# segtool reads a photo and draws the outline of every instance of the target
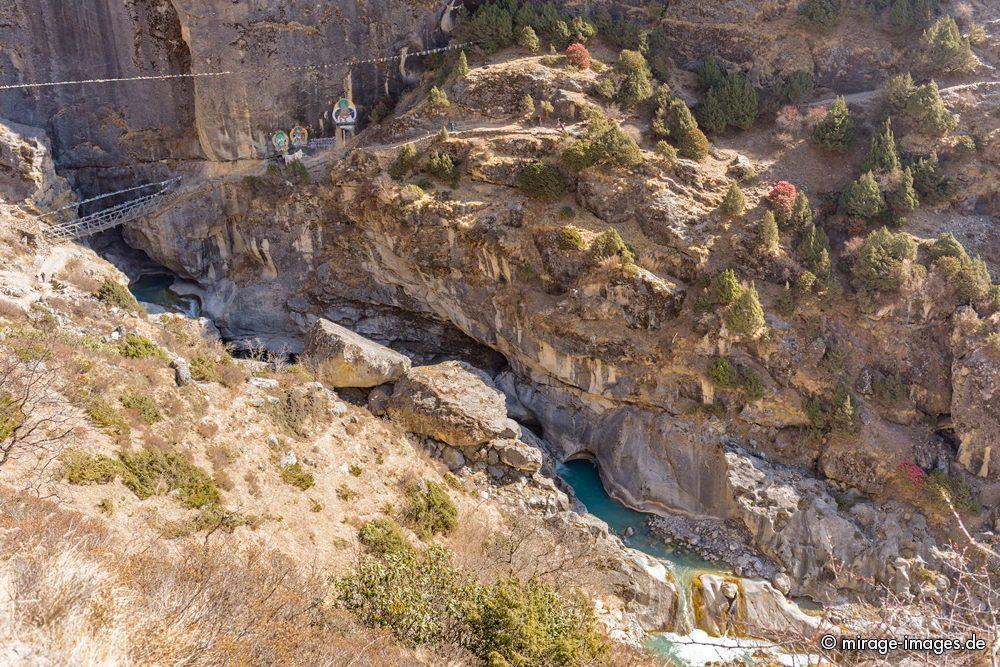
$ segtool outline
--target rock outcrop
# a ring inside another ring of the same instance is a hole
[[[967,469],[978,476],[1000,479],[1000,376],[1000,314],[981,321],[972,308],[964,307],[955,315],[955,329],[952,335],[953,355],[953,383],[951,415],[956,435],[960,442],[958,460]]]
[[[319,379],[330,387],[374,387],[382,384],[394,382],[410,369],[411,363],[407,357],[384,346],[380,345],[328,320],[320,319],[311,328],[306,338],[304,354],[316,366]]]
[[[505,435],[513,435],[508,424],[504,398],[485,374],[466,363],[454,361],[436,365],[413,368],[397,382],[386,409],[389,416],[408,431],[435,439],[456,447],[475,447]]]
[[[808,643],[814,640],[821,628],[829,630],[832,626],[818,617],[808,615],[769,583],[758,579],[740,579],[711,574],[702,574],[695,579],[693,596],[694,614],[698,627],[715,636],[781,637],[784,641]]]

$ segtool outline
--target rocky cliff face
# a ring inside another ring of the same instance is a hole
[[[175,161],[202,160],[227,161],[262,157],[267,151],[271,132],[300,123],[317,127],[320,112],[345,92],[347,78],[362,116],[379,97],[398,90],[400,75],[398,62],[348,67],[342,62],[396,54],[405,46],[412,50],[431,42],[445,7],[378,0],[327,4],[293,0],[274,0],[262,3],[205,3],[192,0],[137,0],[127,3],[92,0],[77,2],[16,0],[0,9],[0,69],[3,83],[90,79],[224,71],[247,72],[232,76],[106,85],[87,85],[0,92],[0,105],[12,121],[46,128],[55,146],[58,167],[77,173],[78,188],[91,193],[142,177],[163,177]]]

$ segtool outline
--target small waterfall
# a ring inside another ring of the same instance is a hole
[[[686,635],[695,630],[692,590],[694,576],[703,571],[719,572],[726,569],[719,564],[706,561],[694,553],[670,547],[649,529],[649,515],[629,508],[610,497],[605,490],[596,466],[588,460],[574,460],[558,466],[557,472],[573,489],[577,497],[586,507],[588,512],[606,522],[613,532],[619,535],[627,546],[643,552],[661,561],[672,574],[677,586],[678,602],[675,634]]]

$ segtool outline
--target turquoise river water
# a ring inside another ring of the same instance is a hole
[[[197,296],[180,294],[171,289],[176,279],[172,276],[167,274],[147,274],[140,277],[129,285],[129,289],[139,302],[159,305],[171,312],[181,313],[189,317],[199,317],[201,308],[201,302]]]

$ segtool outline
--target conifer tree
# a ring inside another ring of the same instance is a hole
[[[773,212],[768,209],[764,215],[758,226],[757,233],[757,242],[756,249],[759,254],[765,256],[778,254],[779,246],[779,233],[776,219]]]
[[[881,131],[872,137],[869,151],[862,165],[862,170],[883,173],[894,172],[899,166],[899,158],[890,119],[886,119]]]
[[[740,294],[743,289],[732,269],[727,269],[716,276],[714,287],[715,291],[716,301],[721,304],[726,305],[733,303]]]
[[[940,18],[931,26],[924,31],[921,41],[923,57],[927,66],[936,71],[943,72],[966,72],[976,68],[976,59],[972,51],[968,39],[961,36],[954,18],[946,16]]]
[[[804,232],[798,248],[798,254],[801,260],[807,265],[818,269],[824,252],[829,262],[829,241],[825,232],[822,228],[810,222]],[[815,271],[819,274],[823,271]]]
[[[725,314],[725,322],[728,329],[734,334],[745,337],[756,338],[763,332],[766,323],[764,313],[755,286],[751,285],[750,287],[742,290]]]
[[[700,161],[707,157],[709,144],[704,134],[699,128],[697,122],[687,106],[682,99],[675,97],[670,104],[670,121],[667,127],[677,143],[679,155],[685,158]]]
[[[884,102],[886,110],[889,114],[898,114],[904,112],[909,101],[916,89],[911,73],[907,72],[906,73],[897,75],[889,79],[885,86],[884,93]]]
[[[731,125],[744,130],[752,126],[758,114],[758,97],[749,80],[742,72],[723,77],[722,81],[711,88],[697,110],[702,125],[710,132],[722,132]]]
[[[615,70],[620,80],[615,95],[615,101],[623,108],[630,108],[643,101],[653,96],[652,82],[648,64],[642,54],[637,51],[623,50],[615,66]]]
[[[871,171],[863,173],[861,177],[849,185],[843,194],[841,200],[841,208],[848,215],[863,218],[872,218],[885,211],[885,200]]]
[[[730,186],[725,195],[720,205],[719,209],[722,214],[727,217],[735,217],[741,215],[745,209],[746,203],[745,197],[738,185],[734,181]]]
[[[535,54],[540,49],[540,41],[534,29],[530,25],[525,25],[518,30],[516,40],[519,46]]]
[[[457,57],[454,69],[455,75],[460,78],[467,76],[470,70],[465,52],[464,50],[460,50]]]
[[[947,110],[941,98],[937,82],[932,80],[929,84],[917,87],[911,95],[906,104],[906,115],[917,127],[920,132],[929,136],[936,137],[943,136],[954,129],[957,125],[957,118]]]
[[[919,199],[914,186],[914,181],[912,169],[908,167],[902,171],[899,186],[888,195],[888,203],[891,209],[896,216],[904,216],[916,209],[919,204]]]
[[[839,95],[822,120],[815,128],[812,135],[813,142],[824,149],[837,152],[846,150],[852,141],[854,132],[853,122],[844,97]]]
[[[793,205],[792,212],[788,220],[789,227],[793,230],[803,230],[812,223],[813,216],[811,206],[807,196],[803,191],[798,190],[795,201]]]

